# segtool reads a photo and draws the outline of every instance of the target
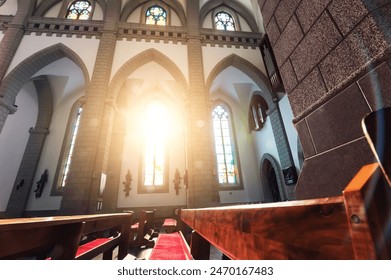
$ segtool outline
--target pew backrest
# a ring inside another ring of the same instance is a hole
[[[119,259],[124,258],[127,253],[132,214],[130,213],[117,213],[115,214],[87,215],[62,216],[35,218],[27,218],[5,219],[0,220],[0,259],[15,259],[32,257],[58,259],[75,259],[81,240],[85,236],[104,231],[111,231],[113,241],[111,245],[115,246],[119,246]]]

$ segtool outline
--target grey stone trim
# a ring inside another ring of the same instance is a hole
[[[151,41],[168,43],[169,42],[175,43],[175,44],[179,43],[186,44],[187,40],[187,30],[181,27],[165,26],[166,27],[147,25],[143,25],[127,23],[120,23],[118,31],[118,40],[124,40],[122,39],[131,40],[135,39],[138,41],[144,40],[148,42]]]
[[[250,48],[255,49],[259,47],[261,40],[263,36],[261,33],[247,32],[234,31],[226,32],[213,29],[201,29],[202,42],[204,46],[208,44],[212,46],[218,45],[220,47],[226,46],[230,47],[241,48]]]
[[[175,11],[177,14],[180,20],[183,27],[186,27],[187,23],[186,16],[185,12],[181,4],[176,0],[164,0],[157,2],[159,1],[152,0],[154,1],[146,0],[135,0],[131,1],[128,1],[128,2],[125,6],[121,14],[120,19],[121,22],[126,22],[127,19],[133,11],[139,7],[144,4],[151,4],[155,3],[159,4],[159,2],[161,2],[165,4]]]
[[[60,43],[44,49],[32,55],[21,62],[12,70],[2,82],[0,88],[0,97],[2,97],[9,102],[14,102],[16,96],[24,85],[25,85],[35,73],[44,67],[55,61],[64,57],[67,57],[80,67],[84,75],[86,84],[88,85],[90,80],[87,68],[81,58],[73,51],[64,45]]]
[[[250,11],[248,11],[246,7],[239,3],[231,0],[211,0],[206,3],[201,9],[199,15],[200,19],[200,23],[202,23],[209,12],[210,12],[214,9],[219,7],[220,6],[225,6],[231,9],[241,16],[247,23],[250,27],[253,32],[259,32],[259,29],[255,20]],[[229,32],[231,31],[227,31],[227,33]]]
[[[112,96],[111,97],[115,100],[117,97],[119,91],[127,77],[136,70],[147,63],[153,61],[157,63],[167,70],[175,79],[182,88],[184,92],[188,92],[188,85],[185,77],[178,66],[170,59],[162,53],[154,49],[149,49],[137,55],[126,62],[117,72],[114,76],[110,84],[109,91]]]
[[[40,37],[43,33],[47,36],[51,36],[55,35],[59,37],[63,36],[64,34],[68,37],[75,36],[80,38],[85,35],[87,39],[93,37],[100,38],[103,28],[103,21],[78,21],[66,19],[48,18],[41,18],[35,17],[30,19],[28,24],[26,28],[25,34],[28,35],[34,33]]]
[[[277,99],[276,95],[272,92],[270,87],[270,83],[267,77],[255,66],[248,61],[235,54],[232,54],[221,61],[215,66],[207,78],[206,87],[208,93],[212,83],[215,78],[224,70],[230,66],[233,66],[247,75],[255,82],[260,89],[260,95],[264,98],[268,105],[270,109],[275,107],[274,103]]]
[[[53,112],[53,104],[51,86],[46,76],[41,76],[34,79],[33,82],[36,88],[38,97],[38,115],[35,127],[29,130],[30,136],[19,168],[11,195],[6,210],[6,215],[10,217],[22,217],[29,199],[31,190],[33,186],[36,172],[46,137],[49,133],[49,128]],[[24,183],[22,187],[17,186],[23,179]],[[54,171],[49,169],[49,175],[51,177]]]

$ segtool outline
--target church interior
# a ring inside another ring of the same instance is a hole
[[[325,244],[315,253],[309,249],[302,254],[258,254],[235,247],[225,247],[224,233],[217,231],[240,216],[239,233],[232,227],[233,235],[252,234],[255,226],[243,216],[260,225],[259,230],[271,230],[252,245],[238,243],[238,247],[252,246],[258,251],[273,244],[290,243],[279,239],[285,228],[278,223],[306,224],[304,220],[326,230],[335,226],[325,218],[336,215],[335,224],[344,224],[354,250],[346,249],[338,257],[350,259],[360,255],[352,226],[363,225],[364,218],[350,213],[349,203],[358,201],[350,191],[359,174],[372,174],[364,185],[381,185],[382,194],[360,191],[367,216],[374,216],[376,221],[365,223],[375,246],[373,258],[391,258],[391,202],[389,148],[391,116],[387,108],[391,106],[391,4],[389,0],[115,0],[0,0],[0,232],[4,221],[44,217],[130,213],[141,223],[143,212],[153,209],[155,221],[167,221],[174,217],[197,231],[201,243],[206,239],[223,251],[226,258],[336,258]],[[377,120],[376,139],[371,142],[368,116],[382,112],[382,121]],[[314,212],[322,214],[321,222],[312,221],[311,216],[288,207],[306,207],[312,202]],[[266,212],[243,212],[239,215],[235,207],[259,207]],[[307,227],[297,234],[305,238]],[[283,252],[297,245],[287,244]],[[279,218],[279,213],[293,219]],[[342,241],[335,237],[331,243]],[[199,227],[203,223],[208,230]]]

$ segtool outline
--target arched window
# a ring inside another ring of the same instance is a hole
[[[224,11],[219,11],[221,12],[216,13],[214,18],[215,24],[217,30],[223,30],[234,31],[236,30],[235,25],[235,23],[233,17],[228,13]]]
[[[239,183],[238,161],[237,161],[235,145],[232,128],[230,117],[230,115],[226,108],[222,105],[218,105],[214,107],[212,114],[215,145],[216,158],[217,162],[217,170],[218,182],[222,187],[227,186],[239,186],[240,182]]]
[[[88,1],[74,1],[69,7],[67,11],[66,17],[67,19],[71,19],[88,20],[90,17],[92,10],[92,6],[90,2]]]
[[[72,111],[70,119],[68,123],[68,128],[63,145],[62,151],[60,156],[60,160],[57,168],[54,189],[53,187],[54,194],[59,194],[63,191],[67,184],[68,175],[70,167],[71,166],[75,143],[79,129],[80,121],[83,109],[81,104],[79,103]]]
[[[162,192],[168,192],[168,182],[167,178],[168,170],[166,142],[169,124],[168,113],[165,103],[160,100],[151,100],[146,107],[144,119],[144,139],[143,156],[140,170],[142,170],[140,181],[142,183],[139,187],[139,193]]]
[[[161,7],[157,5],[153,5],[155,6],[152,6],[146,10],[146,24],[153,25],[161,25],[163,26],[167,24],[167,12]]]
[[[258,95],[254,95],[250,103],[250,112],[249,116],[250,116],[249,122],[250,126],[250,131],[253,130],[257,131],[261,130],[266,120],[267,115],[266,113],[268,109],[268,106],[266,102],[262,97]]]

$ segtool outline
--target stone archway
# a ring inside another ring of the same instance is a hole
[[[265,154],[261,161],[260,170],[260,174],[262,185],[263,193],[264,191],[265,202],[276,202],[283,201],[287,199],[285,193],[283,180],[281,178],[281,170],[277,161],[269,154]]]

